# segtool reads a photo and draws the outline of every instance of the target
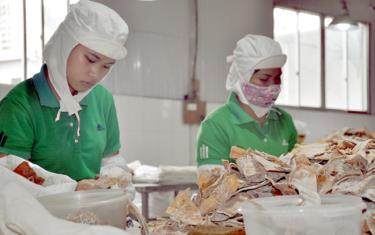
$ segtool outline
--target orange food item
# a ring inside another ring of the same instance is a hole
[[[22,176],[32,182],[36,184],[41,185],[43,184],[45,180],[41,177],[37,176],[36,172],[32,169],[28,163],[29,162],[24,161],[16,167],[13,171],[18,174]]]

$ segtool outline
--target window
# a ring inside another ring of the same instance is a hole
[[[283,8],[276,7],[274,10],[274,36],[276,41],[280,42],[284,53],[289,57],[283,71],[283,76],[282,91],[276,104],[290,106],[301,107],[331,109],[350,111],[368,112],[368,71],[369,25],[360,23],[358,29],[349,31],[336,31],[324,28],[333,19],[329,17],[324,18],[320,15],[306,12]],[[322,33],[324,30],[324,44],[322,41]],[[322,64],[326,65],[324,71],[322,71]],[[324,24],[322,24],[322,19],[324,19]]]
[[[326,107],[332,109],[336,109],[356,111],[368,111],[368,64],[369,60],[368,56],[369,30],[367,25],[359,23],[359,28],[354,30],[346,31],[337,31],[330,29],[326,29],[325,45],[326,59],[325,79]],[[333,20],[328,16],[325,20],[325,25],[327,25]]]
[[[31,1],[15,0],[0,0],[0,84],[16,84],[21,81],[32,76],[39,71],[42,64],[42,52],[44,45],[48,40],[56,29],[67,13],[68,9],[68,5],[78,1],[60,0],[35,0]]]
[[[295,106],[320,107],[320,72],[321,55],[320,48],[320,18],[316,15],[277,8],[274,12],[275,18],[275,40],[279,41],[283,48],[283,52],[287,54],[288,58],[287,63],[284,69],[283,74],[282,92],[278,100],[278,104]]]
[[[0,67],[0,82],[5,84],[9,84],[16,83],[20,81],[22,76],[22,40],[22,0],[0,0]]]

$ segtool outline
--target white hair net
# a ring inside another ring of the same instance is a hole
[[[255,69],[277,68],[281,68],[285,64],[286,60],[286,55],[282,54],[281,48],[279,43],[265,36],[259,35],[252,35],[248,34],[237,42],[235,50],[233,51],[233,55],[226,58],[228,63],[232,62],[229,72],[227,76],[226,85],[226,89],[234,92],[238,94],[239,90],[239,82],[244,81],[248,82],[253,74]]]
[[[101,4],[86,0],[81,0],[80,2],[71,6],[70,10],[65,19],[59,26],[45,47],[44,52],[44,59],[48,69],[49,78],[59,97],[60,108],[55,121],[59,120],[61,112],[66,112],[77,117],[78,125],[77,135],[79,136],[80,119],[78,113],[81,108],[79,102],[90,92],[93,87],[87,91],[81,92],[74,96],[72,96],[69,88],[66,74],[67,72],[67,60],[73,48],[79,44],[115,60],[123,59],[127,53],[124,43],[126,42],[129,31],[126,22],[113,10]]]

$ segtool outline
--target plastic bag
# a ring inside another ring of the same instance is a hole
[[[69,177],[65,175],[53,173],[46,170],[41,167],[26,160],[22,158],[12,155],[7,155],[7,156],[0,158],[0,185],[4,185],[10,182],[15,182],[27,189],[33,196],[38,196],[74,191],[77,186],[77,182]],[[38,176],[44,179],[44,181],[42,185],[35,184],[22,176],[12,171],[15,169],[15,168],[26,161],[35,172]]]

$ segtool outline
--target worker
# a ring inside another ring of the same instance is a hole
[[[72,5],[68,14],[46,45],[43,51],[44,57],[44,62],[39,73],[15,86],[0,102],[0,156],[15,155],[28,160],[51,172],[67,175],[77,181],[84,179],[94,179],[100,172],[102,160],[108,157],[116,156],[121,166],[119,129],[114,99],[110,92],[98,83],[108,76],[117,62],[126,56],[127,51],[124,45],[127,39],[129,30],[125,21],[113,10],[101,4],[86,0],[82,0],[76,4]]]
[[[286,56],[282,52],[279,43],[267,37],[259,35],[247,35],[238,41],[232,56],[228,56],[227,60],[231,65],[226,81],[226,88],[230,93],[226,104],[223,105],[208,115],[201,124],[198,132],[196,150],[196,158],[199,171],[209,168],[222,166],[222,160],[230,160],[230,152],[232,145],[246,149],[250,148],[277,156],[284,154],[291,150],[294,146],[297,140],[297,133],[293,123],[292,117],[284,110],[273,105],[281,91],[281,82],[282,68],[286,61]]]

